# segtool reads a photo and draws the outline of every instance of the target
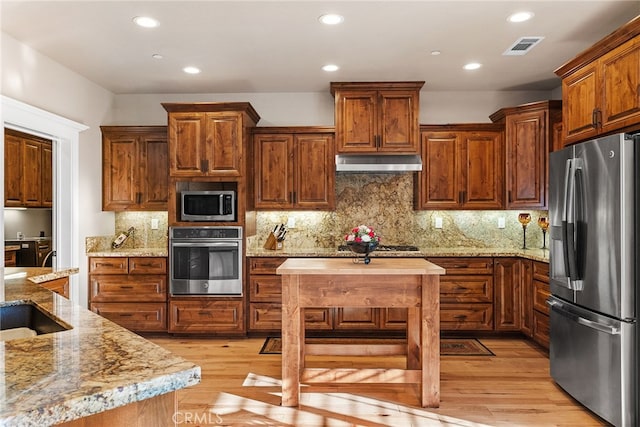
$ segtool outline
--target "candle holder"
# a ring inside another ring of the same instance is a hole
[[[518,217],[518,221],[522,224],[523,230],[523,245],[522,249],[527,249],[526,244],[526,230],[527,226],[531,220],[531,215],[528,213],[520,213]]]
[[[548,229],[549,225],[549,222],[547,217],[545,217],[541,216],[540,218],[539,216],[537,223],[540,228],[541,228],[543,235],[543,244],[541,248],[542,249],[547,249],[546,246],[546,233]]]

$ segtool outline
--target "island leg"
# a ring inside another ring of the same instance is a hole
[[[423,407],[439,407],[440,401],[440,320],[439,287],[439,275],[422,275],[422,282],[421,325],[421,356],[422,368],[421,401]]]
[[[282,406],[299,406],[300,379],[302,346],[301,339],[301,310],[299,306],[299,281],[300,277],[297,275],[282,275]]]

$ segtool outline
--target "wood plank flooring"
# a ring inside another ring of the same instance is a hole
[[[548,359],[543,351],[534,344],[523,339],[505,338],[481,338],[483,342],[496,356],[442,356],[441,361],[441,406],[437,409],[419,408],[416,386],[403,384],[321,385],[303,386],[300,408],[280,407],[281,355],[258,355],[265,338],[208,338],[146,337],[157,344],[201,366],[203,380],[196,386],[177,391],[179,414],[174,417],[177,425],[203,426],[212,425],[239,426],[527,426],[602,426],[607,424],[582,407],[558,387],[549,376]],[[366,367],[404,368],[404,357],[365,357],[307,356],[307,367]]]

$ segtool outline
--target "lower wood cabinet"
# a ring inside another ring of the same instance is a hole
[[[68,299],[70,295],[69,286],[69,277],[62,277],[60,278],[41,283],[39,285],[56,293],[63,296]]]
[[[167,332],[167,257],[89,257],[89,301],[91,310],[128,329],[141,332]]]
[[[521,327],[521,296],[522,276],[523,272],[522,265],[522,260],[519,258],[496,258],[494,261],[494,276],[496,297],[494,304],[494,309],[495,331],[520,331]]]
[[[243,307],[244,303],[242,299],[225,299],[206,297],[196,298],[172,299],[169,303],[169,332],[176,333],[196,333],[234,335],[243,335],[247,332],[244,323],[244,312]]]
[[[548,349],[549,347],[549,306],[545,303],[551,294],[549,283],[549,264],[540,262],[533,262],[533,271],[532,284],[533,296],[532,309],[533,324],[532,337],[535,342]]]

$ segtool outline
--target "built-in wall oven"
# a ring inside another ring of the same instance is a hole
[[[170,227],[169,241],[170,283],[170,294],[175,295],[242,295],[243,284],[242,275],[243,252],[242,247],[242,227],[232,226],[226,227],[206,226],[196,227]]]

